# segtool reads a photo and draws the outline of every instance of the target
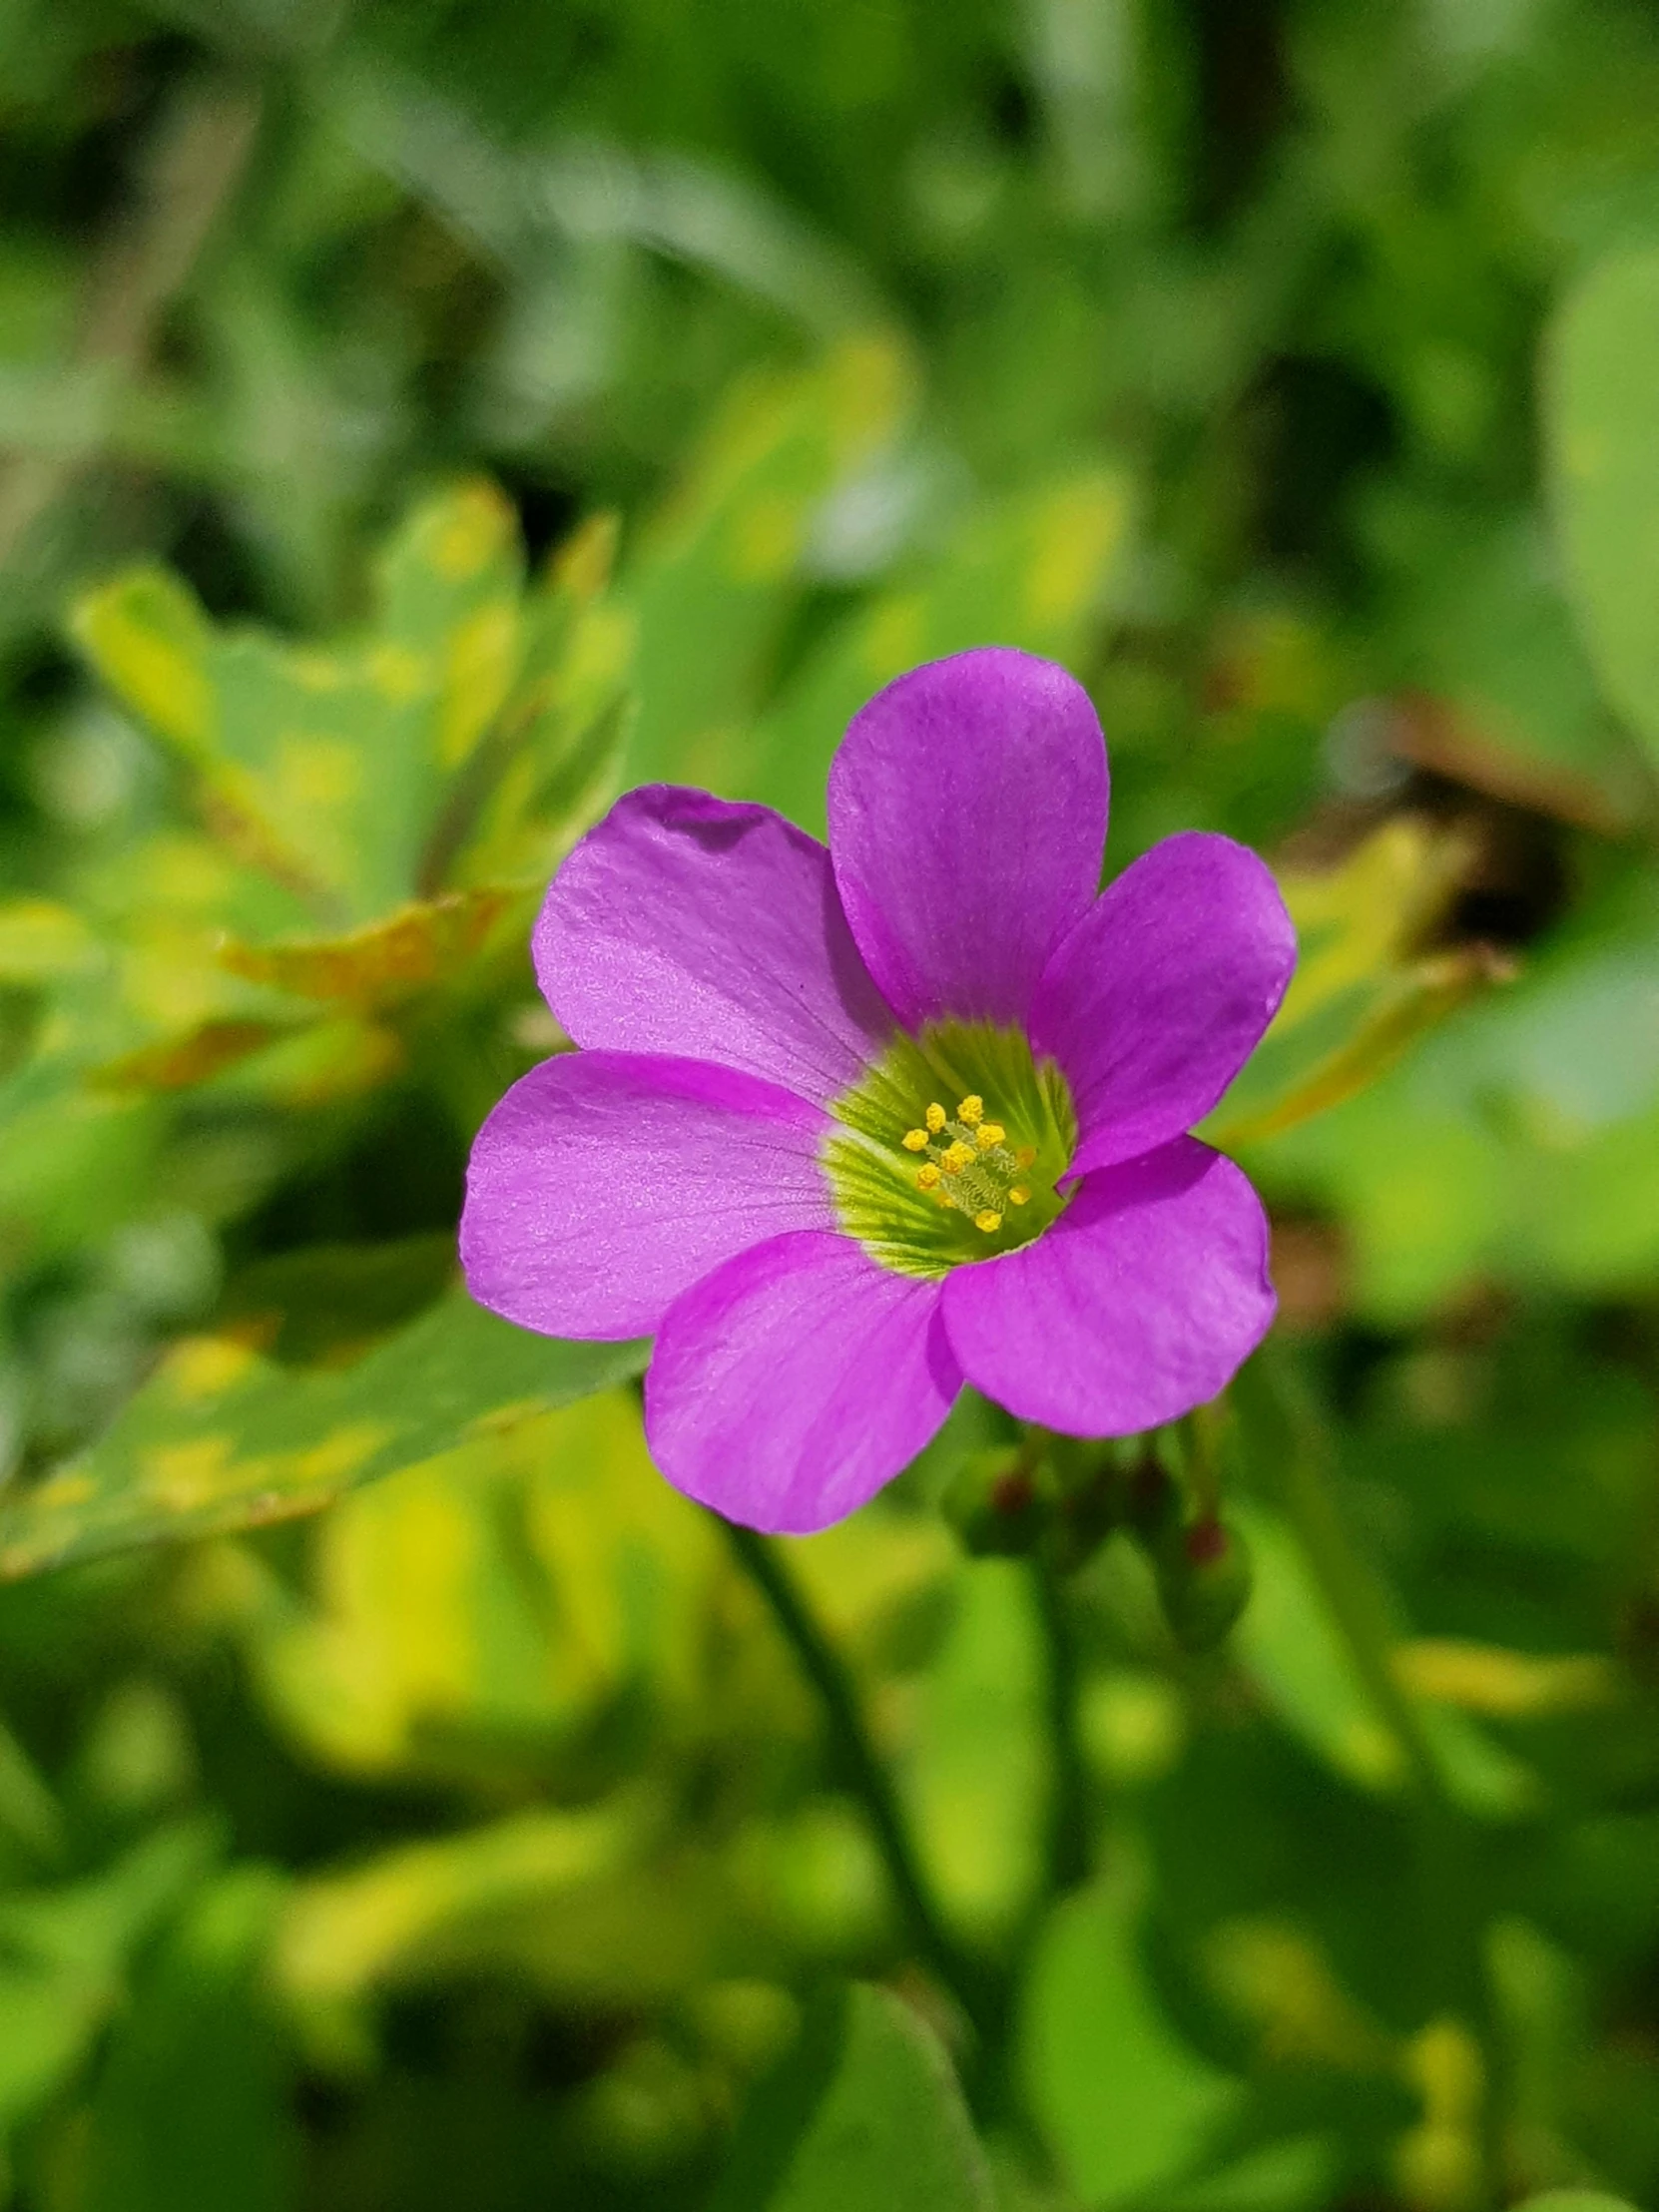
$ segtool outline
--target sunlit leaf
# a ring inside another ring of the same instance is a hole
[[[992,2186],[948,2058],[936,2038],[912,2011],[886,1990],[855,1983],[830,1993],[810,2011],[798,2048],[754,2094],[709,2212],[846,2212],[851,2206],[880,2206],[883,2212],[991,2212]]]
[[[347,1488],[505,1430],[639,1371],[644,1348],[630,1345],[574,1345],[541,1338],[496,1320],[457,1291],[343,1372],[287,1371],[237,1339],[204,1337],[178,1344],[98,1444],[42,1482],[10,1494],[0,1510],[0,1578],[12,1578],[95,1553],[256,1525],[316,1510]]]
[[[390,1851],[352,1872],[318,1877],[294,1889],[275,1945],[276,1977],[286,1994],[305,2003],[333,2002],[441,1968],[471,1928],[485,1930],[504,1914],[582,1889],[633,1851],[641,1827],[637,1807],[603,1807],[578,1813],[524,1812],[479,1829]]]
[[[86,919],[72,908],[46,899],[19,899],[0,905],[0,982],[11,984],[43,983],[86,972],[102,964],[104,950]]]
[[[1420,949],[1458,890],[1468,854],[1460,839],[1408,815],[1388,822],[1330,872],[1284,871],[1280,883],[1299,933],[1299,963],[1283,1005],[1267,1036],[1203,1130],[1223,1147],[1249,1146],[1329,1109],[1375,1082],[1429,1028],[1508,970],[1482,945],[1438,951]]]
[[[403,1063],[397,1041],[368,1027],[268,1057],[264,1050],[329,1007],[381,1012],[498,974],[503,957],[519,957],[538,889],[614,788],[625,729],[633,621],[607,594],[615,527],[603,516],[580,528],[527,591],[515,516],[492,485],[472,480],[431,498],[408,518],[380,562],[377,615],[365,635],[311,649],[211,623],[179,581],[152,569],[117,578],[81,600],[74,632],[104,681],[191,770],[211,836],[157,838],[99,865],[86,884],[101,927],[73,945],[55,908],[13,908],[14,961],[34,974],[76,974],[101,958],[111,965],[117,989],[73,1000],[56,1048],[110,1089],[194,1089],[249,1061],[240,1089],[289,1105],[313,1104],[383,1084]]]

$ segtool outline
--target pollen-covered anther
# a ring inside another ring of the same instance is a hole
[[[928,1134],[925,1129],[915,1128],[904,1133],[901,1141],[904,1148],[913,1153],[919,1153],[927,1150]]]
[[[974,1159],[974,1149],[960,1139],[954,1139],[941,1156],[939,1164],[946,1175],[959,1175]]]
[[[1017,1168],[1021,1170],[1029,1169],[1034,1163],[1036,1158],[1036,1148],[1029,1146],[1022,1146],[1015,1151],[1015,1163]]]
[[[984,1209],[974,1216],[974,1227],[984,1234],[992,1234],[1001,1227],[1002,1217],[1000,1213],[990,1209]]]
[[[940,1167],[928,1161],[917,1170],[916,1179],[917,1186],[924,1191],[929,1191],[935,1188],[940,1180],[941,1172]]]
[[[935,1137],[944,1129],[947,1118],[943,1105],[933,1102],[927,1106],[924,1117],[926,1130]]]
[[[1010,1188],[1007,1194],[1008,1204],[1015,1206],[1022,1206],[1029,1202],[1031,1194],[1029,1188],[1023,1185],[1017,1185]]]
[[[1003,1144],[1007,1133],[1001,1124],[993,1122],[985,1122],[975,1130],[975,1140],[980,1152],[988,1152]]]
[[[977,1128],[983,1119],[984,1109],[983,1098],[978,1094],[970,1094],[958,1104],[957,1115],[958,1120],[970,1129]]]

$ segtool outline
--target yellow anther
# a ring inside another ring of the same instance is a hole
[[[947,1118],[943,1106],[935,1102],[927,1106],[924,1117],[926,1128],[929,1133],[936,1135],[943,1130]]]
[[[954,1141],[943,1151],[939,1164],[946,1175],[957,1175],[972,1162],[974,1155],[972,1148],[959,1139]]]
[[[1023,1185],[1016,1185],[1009,1189],[1007,1196],[1009,1205],[1022,1206],[1028,1202],[1031,1194],[1029,1188]]]
[[[957,1119],[969,1128],[976,1128],[982,1120],[984,1111],[983,1098],[978,1094],[970,1094],[960,1102],[957,1111]]]
[[[908,1131],[904,1134],[901,1141],[904,1148],[914,1153],[925,1151],[929,1140],[925,1129],[916,1128]]]
[[[1034,1163],[1036,1156],[1036,1148],[1028,1146],[1018,1148],[1015,1157],[1016,1166],[1022,1170],[1030,1168]]]
[[[1002,1220],[1001,1213],[987,1209],[974,1216],[974,1227],[984,1234],[991,1234],[1000,1228]]]
[[[976,1132],[976,1142],[980,1151],[984,1152],[994,1149],[1005,1141],[1006,1132],[1002,1125],[992,1122],[988,1122],[981,1125]]]
[[[940,1180],[940,1168],[929,1161],[917,1170],[916,1181],[919,1188],[925,1191],[932,1190]]]

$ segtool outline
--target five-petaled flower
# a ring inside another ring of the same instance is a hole
[[[1238,1167],[1187,1133],[1213,1107],[1273,1016],[1295,965],[1295,935],[1268,868],[1219,834],[1171,835],[1098,895],[1108,807],[1105,744],[1086,692],[1060,667],[990,647],[922,667],[890,684],[854,718],[830,772],[828,849],[768,810],[665,786],[631,792],[570,855],[551,886],[532,941],[541,989],[580,1050],[543,1062],[508,1091],[478,1133],[460,1239],[472,1295],[527,1328],[577,1339],[656,1338],[644,1401],[651,1452],[673,1483],[732,1518],[774,1532],[814,1531],[852,1511],[921,1450],[967,1381],[1016,1416],[1081,1436],[1130,1433],[1168,1421],[1221,1391],[1275,1312],[1262,1207]]]

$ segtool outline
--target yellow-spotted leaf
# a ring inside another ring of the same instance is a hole
[[[631,1345],[575,1345],[533,1336],[482,1312],[457,1290],[345,1370],[287,1370],[232,1337],[204,1337],[181,1342],[93,1447],[40,1483],[8,1492],[0,1514],[0,1579],[21,1577],[70,1560],[140,1545],[254,1526],[314,1511],[348,1488],[513,1427],[639,1371],[644,1348]]]
[[[1113,469],[1091,469],[975,510],[953,531],[947,555],[876,598],[826,642],[763,725],[742,788],[822,834],[829,761],[853,713],[883,684],[919,663],[985,643],[1005,644],[1076,664],[1130,542],[1133,505],[1129,480]]]
[[[90,922],[32,900],[0,912],[0,977],[60,982],[53,1051],[107,1092],[216,1089],[296,1107],[355,1095],[392,1079],[406,1063],[397,1018],[432,993],[487,983],[522,946],[537,890],[614,790],[626,728],[634,620],[608,590],[616,526],[603,516],[582,525],[527,591],[515,517],[493,486],[470,481],[424,502],[395,535],[379,567],[377,618],[366,634],[312,649],[211,624],[179,582],[151,569],[116,578],[75,609],[75,635],[113,691],[194,770],[206,833],[169,831],[96,864],[82,886]]]
[[[1260,1142],[1342,1102],[1378,1079],[1426,1029],[1510,971],[1501,959],[1482,944],[1423,950],[1461,885],[1470,857],[1461,837],[1408,815],[1384,824],[1337,868],[1325,872],[1285,869],[1279,880],[1299,936],[1299,964],[1277,1019],[1203,1132],[1227,1149]]]
[[[254,629],[215,626],[180,581],[151,567],[121,575],[84,597],[73,612],[73,634],[109,688],[196,773],[211,824],[240,857],[303,896],[318,921],[347,927],[375,920],[414,896],[435,894],[513,751],[563,751],[568,662],[606,665],[607,651],[580,633],[604,587],[607,539],[590,530],[538,588],[526,594],[522,545],[512,507],[491,483],[472,479],[419,505],[391,541],[379,567],[377,613],[367,633],[320,648],[292,646]],[[603,620],[613,692],[623,671],[625,623]]]

